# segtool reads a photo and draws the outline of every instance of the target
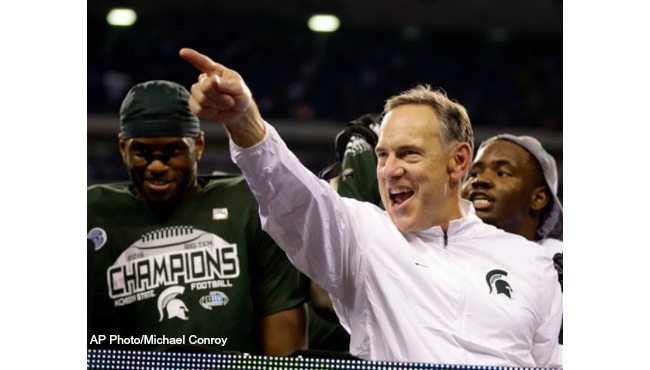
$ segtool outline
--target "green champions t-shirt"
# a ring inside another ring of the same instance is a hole
[[[259,353],[258,322],[262,317],[300,305],[308,299],[308,289],[303,276],[291,265],[286,256],[260,227],[258,206],[242,176],[224,176],[207,182],[202,178],[203,192],[173,209],[165,216],[155,215],[146,204],[135,197],[133,184],[96,185],[89,188],[87,195],[88,238],[94,243],[92,263],[94,293],[88,306],[92,308],[89,333],[96,336],[89,346],[136,349],[132,343],[109,343],[110,334],[149,340],[136,348],[163,350],[175,345],[188,346],[194,344],[219,350]],[[183,343],[170,343],[169,338],[185,338]],[[108,336],[98,344],[99,334]],[[225,346],[222,341],[209,338],[226,338]]]
[[[341,169],[338,179],[338,193],[342,196],[372,203],[383,208],[378,189],[378,185],[376,177],[376,167],[377,161],[374,149],[365,139],[358,135],[352,135],[347,145],[341,165]],[[335,351],[349,351],[349,335],[341,325],[335,324],[320,317],[310,308],[309,331],[309,346],[313,349]]]

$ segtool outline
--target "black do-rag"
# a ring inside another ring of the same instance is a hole
[[[198,118],[189,108],[188,103],[190,94],[184,87],[174,82],[159,80],[154,80],[135,85],[128,92],[120,108],[121,138],[142,137],[197,137],[200,132],[200,122]]]

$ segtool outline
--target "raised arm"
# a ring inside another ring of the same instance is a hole
[[[361,260],[353,230],[355,229],[353,212],[356,205],[350,204],[351,200],[343,200],[326,182],[319,179],[299,162],[294,154],[290,152],[273,127],[264,122],[248,88],[238,73],[214,62],[210,58],[190,49],[182,49],[179,55],[202,72],[197,82],[191,88],[190,108],[202,119],[224,124],[231,139],[231,155],[235,163],[242,171],[260,207],[260,216],[263,228],[287,254],[294,265],[332,294],[339,296],[352,294],[361,269]]]

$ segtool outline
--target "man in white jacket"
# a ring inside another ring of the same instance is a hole
[[[522,236],[543,246],[551,255],[558,271],[560,284],[562,284],[563,266],[563,211],[561,202],[557,195],[558,189],[558,173],[555,159],[546,151],[538,140],[529,136],[517,136],[509,134],[501,134],[487,139],[481,144],[462,189],[462,197],[472,202],[477,214],[483,221],[506,231]],[[558,349],[562,349],[563,334],[560,330],[559,341],[560,345]]]
[[[387,102],[376,151],[378,156],[377,177],[385,211],[374,205],[340,197],[330,186],[307,170],[288,149],[273,127],[264,122],[248,88],[239,74],[190,49],[182,49],[180,55],[203,73],[192,87],[191,109],[203,119],[224,124],[231,141],[231,156],[244,174],[259,204],[263,227],[285,251],[297,267],[329,292],[341,323],[351,334],[350,353],[364,359],[506,366],[562,366],[552,362],[561,320],[562,304],[556,273],[548,255],[536,244],[483,223],[475,214],[471,203],[460,198],[462,180],[471,163],[473,138],[469,117],[461,105],[426,87],[415,88]]]

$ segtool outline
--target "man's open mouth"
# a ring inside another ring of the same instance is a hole
[[[167,191],[171,185],[172,183],[171,181],[159,179],[149,179],[145,180],[147,187],[154,191]]]
[[[400,187],[396,188],[389,188],[389,195],[391,202],[391,206],[398,206],[402,204],[414,195],[414,190],[404,187]]]
[[[486,194],[480,193],[472,193],[470,196],[470,201],[472,201],[473,205],[476,210],[485,210],[491,208],[494,202],[494,199]]]

